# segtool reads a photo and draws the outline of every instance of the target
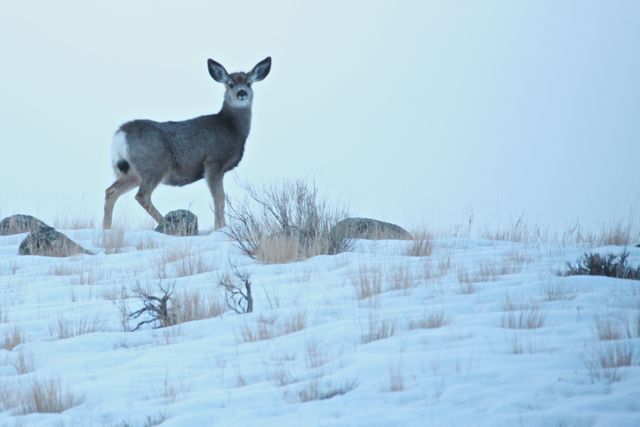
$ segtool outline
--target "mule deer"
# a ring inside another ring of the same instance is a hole
[[[112,150],[113,167],[117,177],[115,181],[105,192],[103,228],[111,228],[113,208],[119,196],[139,186],[135,199],[159,223],[163,217],[151,202],[151,194],[160,183],[175,186],[183,186],[205,178],[214,200],[216,229],[225,226],[223,177],[225,173],[238,165],[243,155],[245,143],[250,130],[252,100],[253,98],[252,83],[263,80],[269,73],[271,66],[271,58],[267,57],[247,73],[239,72],[229,74],[222,65],[211,59],[208,60],[208,69],[212,78],[226,86],[223,105],[219,113],[177,122],[159,122],[148,120],[135,120],[123,124],[114,135]]]

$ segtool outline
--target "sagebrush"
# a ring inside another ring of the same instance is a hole
[[[349,248],[349,241],[342,236],[331,236],[331,228],[339,221],[348,216],[346,210],[333,207],[320,198],[316,187],[297,179],[297,181],[258,188],[247,187],[248,198],[240,204],[235,204],[228,201],[230,223],[226,231],[242,252],[251,257],[269,263],[279,263],[304,259],[321,254],[333,254],[345,251]]]
[[[573,264],[568,262],[565,269],[562,274],[566,276],[573,275],[584,275],[603,276],[636,280],[640,280],[640,266],[634,267],[628,265],[627,260],[629,255],[628,251],[625,250],[619,254],[610,253],[603,255],[596,253],[587,252]]]

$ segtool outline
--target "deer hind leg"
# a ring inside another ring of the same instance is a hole
[[[160,213],[151,202],[151,195],[160,182],[162,178],[149,181],[143,181],[140,185],[139,189],[135,197],[136,201],[152,216],[157,223],[159,223],[162,221],[163,217]]]
[[[112,225],[112,216],[115,203],[120,196],[131,190],[140,184],[139,180],[135,177],[126,175],[120,175],[112,185],[105,190],[105,203],[104,208],[103,229],[109,229]]]

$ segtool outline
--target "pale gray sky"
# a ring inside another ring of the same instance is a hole
[[[508,224],[523,213],[532,222],[562,227],[579,218],[583,224],[608,223],[640,208],[640,2],[636,1],[421,1],[225,2],[113,1],[100,3],[81,1],[14,1],[3,4],[0,20],[0,215],[29,212],[50,221],[59,215],[101,218],[104,189],[112,182],[109,140],[120,123],[132,119],[179,120],[219,111],[224,88],[209,77],[205,60],[211,57],[231,70],[247,70],[269,54],[273,59],[272,73],[255,87],[254,120],[244,160],[224,181],[231,198],[243,195],[233,178],[256,185],[297,178],[313,179],[330,199],[348,204],[354,214],[393,221],[409,227],[420,224],[452,225],[472,206],[478,224]],[[203,182],[181,188],[159,187],[153,200],[162,212],[191,207],[200,217],[202,228],[212,227],[211,198]],[[116,204],[115,221],[143,219],[146,215],[128,193]]]

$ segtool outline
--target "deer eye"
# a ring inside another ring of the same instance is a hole
[[[247,87],[251,87],[252,82],[251,84],[251,82],[248,82],[246,83]]]
[[[230,83],[228,84],[229,88],[233,88],[234,87],[234,83]]]

